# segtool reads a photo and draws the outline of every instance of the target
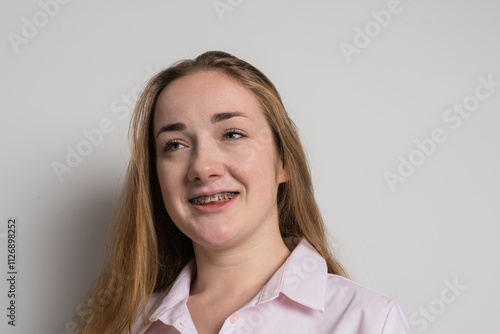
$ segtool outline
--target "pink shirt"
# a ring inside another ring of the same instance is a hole
[[[304,238],[300,241],[288,237],[285,241],[292,252],[287,260],[276,272],[260,292],[249,302],[226,319],[219,333],[229,334],[270,333],[303,334],[307,333],[320,334],[401,334],[410,333],[406,317],[398,303],[386,296],[343,277],[327,273],[326,262]],[[155,294],[148,305],[150,322],[146,327],[142,326],[141,319],[137,320],[133,327],[132,334],[150,334],[197,333],[186,304],[189,295],[192,276],[195,264],[194,259],[183,268],[170,291],[166,297]]]

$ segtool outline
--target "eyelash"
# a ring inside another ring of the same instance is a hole
[[[179,141],[175,140],[170,140],[166,142],[165,143],[163,150],[165,152],[167,152],[172,151],[171,146],[171,145],[180,144]]]
[[[234,134],[241,136],[241,138],[227,138],[227,140],[232,140],[230,141],[236,140],[247,137],[245,133],[243,131],[233,128],[232,129],[228,129],[222,132],[221,136],[223,137]],[[172,149],[172,145],[180,144],[179,140],[174,139],[172,140],[166,141],[163,150],[165,152],[169,152],[174,150],[176,149]]]
[[[226,136],[230,134],[236,134],[241,136],[241,138],[247,137],[245,133],[243,131],[233,128],[232,129],[228,129],[223,132],[222,135],[222,136]],[[234,138],[232,139],[228,139],[231,140],[235,140],[240,138],[238,138],[234,139]]]

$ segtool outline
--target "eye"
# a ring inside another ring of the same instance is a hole
[[[178,150],[182,144],[176,140],[170,140],[166,142],[163,148],[164,153],[165,152],[168,152]]]
[[[236,140],[242,138],[247,137],[245,133],[243,131],[236,129],[232,128],[234,129],[229,129],[224,131],[222,134],[222,135],[225,139],[232,140]]]

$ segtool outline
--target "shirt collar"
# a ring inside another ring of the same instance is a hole
[[[326,285],[327,281],[327,267],[326,262],[321,256],[305,238],[284,238],[286,246],[291,250],[291,254],[285,262],[271,278],[263,289],[258,303],[262,303],[277,298],[280,292],[292,300],[306,307],[324,311]]]
[[[308,241],[304,238],[294,238],[290,237],[284,239],[285,243],[291,252],[284,264],[277,270],[256,298],[257,305],[277,298],[281,292],[292,300],[306,307],[324,311],[325,301],[325,295],[327,279],[327,267],[326,262]],[[172,323],[185,307],[189,294],[192,279],[195,268],[195,261],[191,260],[181,271],[169,292],[163,299],[160,296],[161,303],[149,319],[152,322],[159,319],[166,323]]]
[[[182,308],[186,305],[190,290],[192,278],[195,271],[195,261],[193,259],[187,263],[180,273],[166,296],[164,294],[157,299],[161,302],[155,312],[150,317],[149,319],[152,323],[160,318],[164,323],[173,323],[176,314],[182,312]]]

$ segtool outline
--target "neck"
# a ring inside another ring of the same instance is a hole
[[[268,234],[266,237],[255,240],[247,240],[238,247],[227,250],[213,249],[206,249],[194,244],[197,272],[190,293],[191,295],[202,294],[209,297],[236,295],[250,291],[259,292],[276,271],[285,261],[291,252],[284,243],[278,229],[276,232]]]

